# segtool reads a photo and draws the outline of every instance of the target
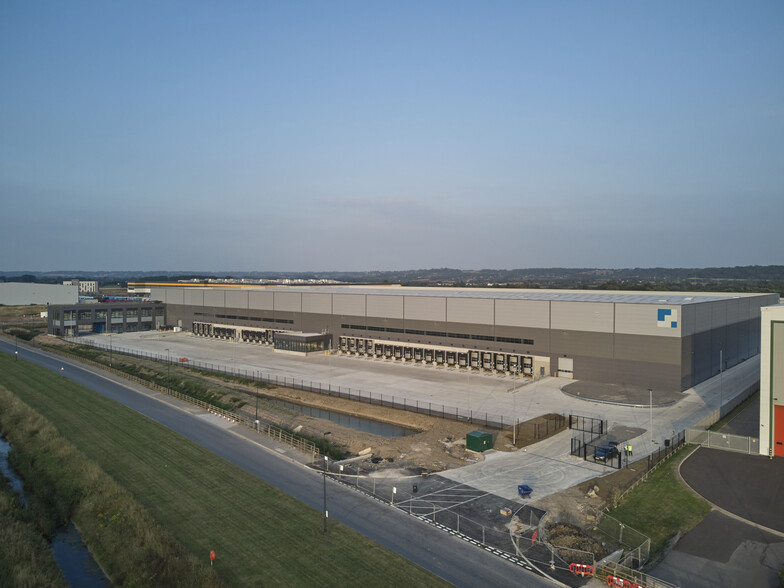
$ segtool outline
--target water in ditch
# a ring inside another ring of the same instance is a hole
[[[277,399],[265,399],[266,402],[305,414],[317,418],[328,420],[334,423],[364,432],[386,437],[399,437],[411,435],[417,433],[417,431],[396,425],[377,421],[365,418],[313,407],[305,406]]]
[[[111,583],[92,557],[85,545],[76,527],[69,521],[68,526],[58,529],[51,543],[54,560],[60,568],[67,583],[72,587],[99,588],[110,587]],[[8,482],[12,489],[19,497],[21,503],[27,508],[29,504],[24,492],[23,482],[11,467],[8,461],[8,455],[12,446],[0,435],[0,473]]]

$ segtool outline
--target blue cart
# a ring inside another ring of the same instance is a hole
[[[530,486],[525,484],[520,484],[522,485],[518,485],[518,493],[522,499],[530,498],[533,490]]]

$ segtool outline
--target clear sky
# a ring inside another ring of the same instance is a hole
[[[1,0],[0,5],[0,270],[386,270],[437,267],[458,268],[716,266],[784,264],[784,1],[663,1],[659,2],[461,1],[156,1],[108,2]]]

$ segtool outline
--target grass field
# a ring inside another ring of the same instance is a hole
[[[666,547],[668,541],[678,533],[685,533],[701,522],[711,509],[708,503],[694,494],[681,482],[678,472],[679,465],[695,448],[687,446],[681,449],[672,457],[649,475],[647,480],[629,492],[618,507],[610,512],[611,516],[651,538],[651,552],[652,558]]]
[[[327,542],[321,533],[321,513],[295,500],[255,477],[152,421],[56,374],[25,361],[14,362],[11,356],[0,353],[0,383],[54,424],[61,433],[133,495],[153,516],[193,553],[204,559],[212,548],[217,552],[216,570],[222,579],[233,585],[342,586],[447,585],[438,578],[345,526],[332,520]]]

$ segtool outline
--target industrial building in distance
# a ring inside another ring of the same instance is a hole
[[[342,353],[467,369],[535,376],[551,375],[578,379],[678,391],[684,390],[760,353],[761,307],[779,304],[779,294],[762,294],[491,289],[413,288],[393,286],[264,287],[170,283],[136,285],[150,288],[150,298],[166,304],[166,324],[198,335],[259,344],[274,344],[276,333],[286,333],[286,347],[314,351],[331,348]]]

